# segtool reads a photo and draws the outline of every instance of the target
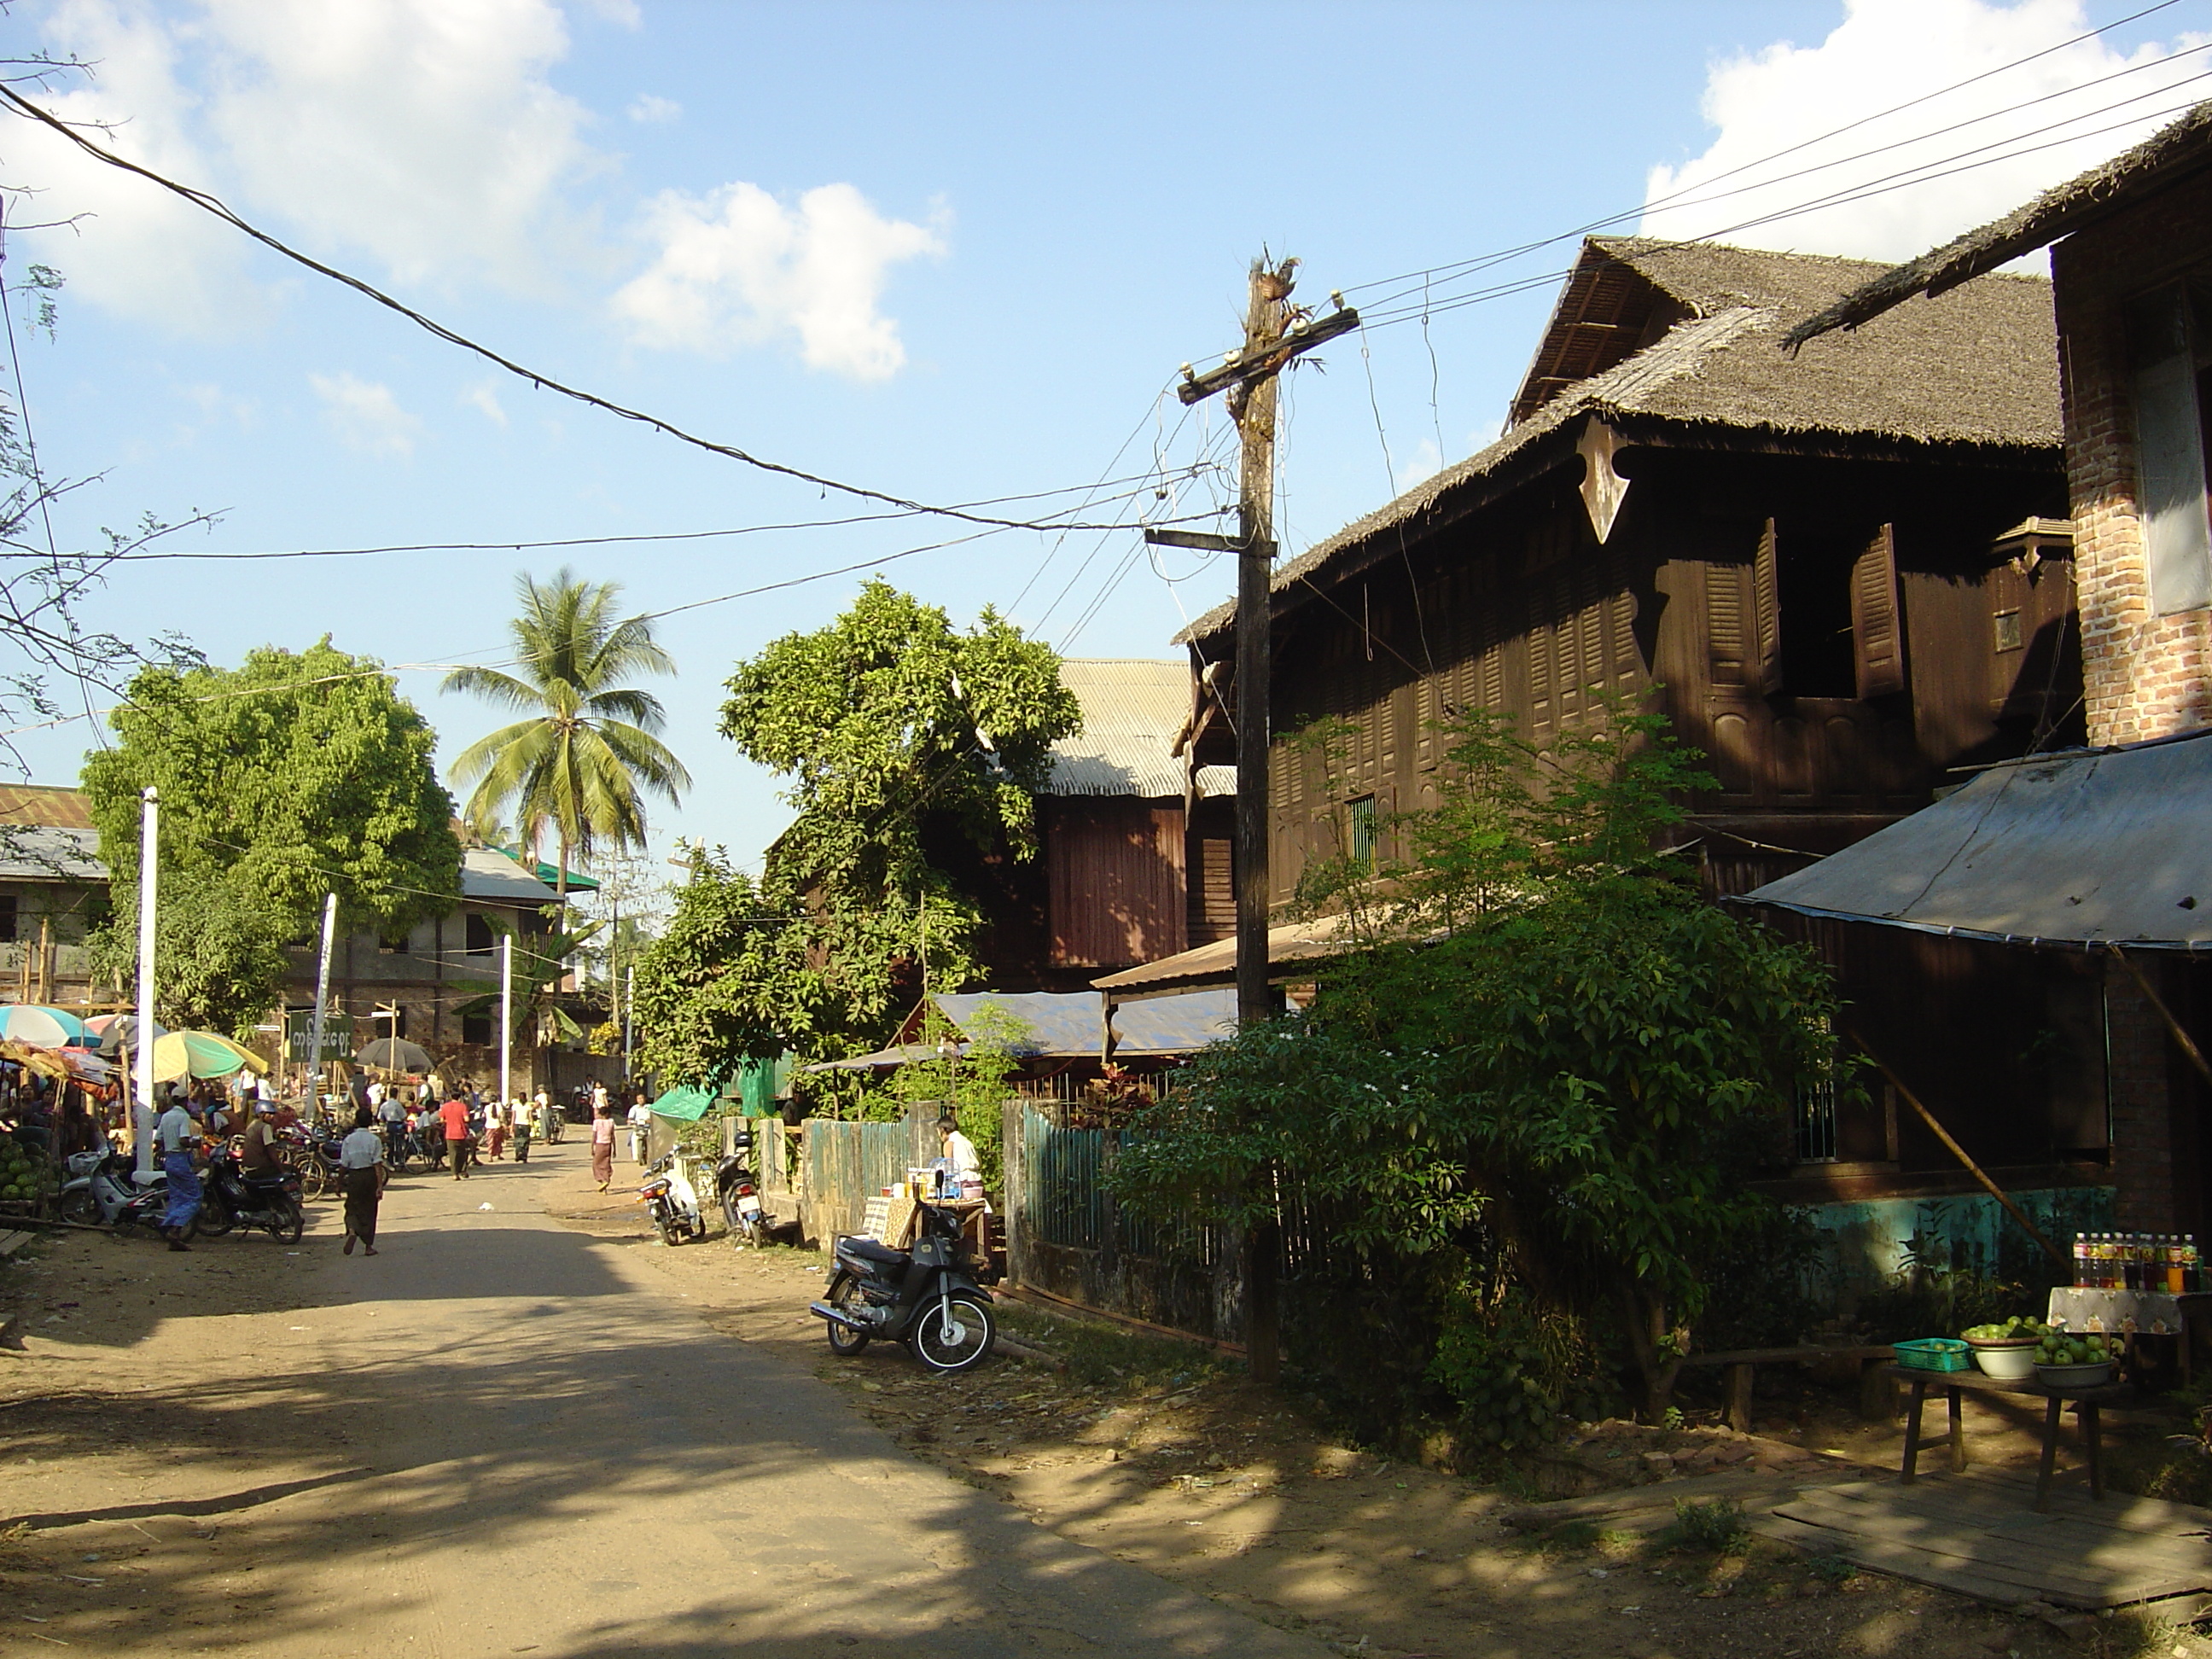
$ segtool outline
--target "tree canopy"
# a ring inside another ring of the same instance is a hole
[[[1312,1006],[1200,1053],[1176,1087],[1137,1116],[1115,1177],[1127,1200],[1158,1206],[1195,1203],[1232,1222],[1271,1219],[1277,1176],[1326,1213],[1332,1243],[1358,1256],[1425,1261],[1443,1358],[1496,1357],[1500,1324],[1515,1308],[1601,1322],[1626,1344],[1651,1408],[1662,1405],[1708,1292],[1708,1265],[1745,1231],[1769,1223],[1773,1206],[1747,1193],[1745,1179],[1777,1158],[1797,1089],[1833,1079],[1832,981],[1811,954],[1701,901],[1683,861],[1662,848],[1682,796],[1711,786],[1657,718],[1613,710],[1611,720],[1540,752],[1480,713],[1450,732],[1452,773],[1442,805],[1386,824],[1382,858],[1343,858],[1322,871],[1306,896],[1342,910],[1360,948],[1321,969]],[[1453,1377],[1480,1396],[1497,1379]]]
[[[139,866],[141,792],[150,784],[160,789],[161,907],[157,1002],[174,1016],[228,1028],[266,1012],[283,984],[284,941],[314,930],[325,893],[336,891],[344,925],[394,933],[447,910],[458,896],[461,848],[451,824],[453,803],[434,775],[433,732],[374,660],[337,651],[326,639],[299,654],[269,647],[252,652],[238,669],[147,667],[131,680],[126,702],[109,716],[118,743],[87,760],[82,781],[113,884],[117,915],[95,950],[118,982],[128,981]]]
[[[511,809],[519,836],[534,860],[549,830],[557,844],[556,885],[565,892],[571,857],[587,859],[603,843],[618,853],[643,844],[647,832],[643,794],[656,793],[674,804],[691,781],[681,762],[657,738],[665,714],[655,696],[623,683],[636,674],[674,674],[674,661],[654,641],[649,620],[614,615],[620,584],[586,582],[564,568],[543,585],[525,573],[515,580],[521,611],[508,624],[517,650],[518,672],[472,665],[448,673],[444,689],[471,692],[526,715],[471,744],[453,763],[456,781],[476,783],[466,809],[472,828],[486,836]]]
[[[1048,777],[1051,744],[1079,728],[1080,710],[1060,680],[1056,653],[988,610],[964,633],[942,611],[876,580],[829,628],[779,638],[732,676],[720,727],[746,757],[781,775],[796,815],[756,881],[734,872],[720,854],[696,854],[666,935],[639,963],[638,1003],[650,1053],[668,1055],[672,1075],[709,1082],[744,1054],[846,1054],[880,1045],[921,990],[959,988],[975,975],[970,943],[983,918],[980,896],[942,857],[947,845],[963,845],[984,858],[1031,859],[1037,847],[1032,793]],[[656,1009],[672,1009],[695,997],[693,1030],[668,1034]],[[690,1045],[681,1060],[661,1043]]]

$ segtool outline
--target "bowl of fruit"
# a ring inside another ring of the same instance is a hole
[[[1970,1327],[1960,1334],[1970,1347],[1978,1367],[1986,1374],[2001,1380],[2021,1381],[2034,1374],[2038,1348],[2051,1328],[2034,1318],[2014,1316],[2002,1322]]]
[[[2102,1334],[2075,1334],[2052,1329],[2037,1344],[2035,1370],[2039,1379],[2047,1386],[2068,1388],[2091,1387],[2112,1382],[2114,1370],[2114,1357]]]

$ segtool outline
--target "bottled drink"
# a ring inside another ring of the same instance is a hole
[[[2177,1295],[2183,1293],[2185,1281],[2185,1261],[2180,1236],[2168,1236],[2165,1254],[2165,1274],[2166,1288],[2168,1293]]]
[[[2087,1287],[2091,1282],[2090,1273],[2089,1243],[2087,1235],[2077,1231],[2072,1241],[2071,1250],[2073,1272],[2071,1282],[2076,1286]]]

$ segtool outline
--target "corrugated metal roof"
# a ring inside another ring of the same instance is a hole
[[[559,896],[552,887],[536,878],[517,860],[496,849],[479,847],[464,848],[460,881],[463,898],[542,905],[556,902]]]
[[[73,787],[24,784],[0,784],[0,824],[28,825],[85,830],[94,827],[88,805],[82,791]]]
[[[1190,670],[1178,659],[1067,659],[1060,665],[1062,684],[1076,696],[1084,723],[1077,733],[1053,745],[1051,775],[1044,793],[1055,796],[1182,798],[1185,786],[1183,763],[1171,750],[1191,708]],[[1234,768],[1200,768],[1197,781],[1200,796],[1235,793]]]
[[[1023,1023],[1028,1039],[1017,1046],[1021,1053],[1054,1058],[1097,1055],[1101,1046],[1101,999],[1093,993],[985,993],[935,995],[936,1006],[963,1032],[985,1007],[1000,1009]],[[1115,1012],[1117,1057],[1130,1058],[1187,1054],[1234,1032],[1236,1026],[1234,991],[1210,990],[1126,1005]]]
[[[1181,994],[1198,988],[1234,985],[1237,943],[1232,936],[1092,981],[1097,989],[1126,998],[1151,998]],[[1295,977],[1294,969],[1310,973],[1311,964],[1340,953],[1345,948],[1345,917],[1331,915],[1274,927],[1267,934],[1271,978]]]
[[[93,829],[0,823],[0,879],[106,883],[110,872],[98,857],[99,835]]]
[[[1740,902],[1777,905],[1805,914],[2017,943],[2087,946],[2112,943],[2148,949],[2212,951],[2212,730],[2146,744],[2033,758],[1984,771],[1954,794],[1802,871],[1756,890]]]

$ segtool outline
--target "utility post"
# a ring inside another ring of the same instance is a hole
[[[1241,438],[1238,534],[1234,539],[1197,532],[1147,529],[1146,540],[1158,544],[1237,552],[1238,558],[1235,683],[1237,784],[1235,851],[1237,1018],[1240,1030],[1272,1018],[1275,1011],[1269,972],[1269,787],[1273,537],[1273,483],[1279,372],[1299,355],[1358,325],[1358,315],[1336,295],[1332,313],[1292,324],[1296,258],[1273,263],[1265,253],[1251,265],[1245,337],[1242,349],[1215,368],[1198,374],[1187,364],[1177,396],[1188,406],[1223,390]],[[1279,1372],[1275,1231],[1269,1225],[1243,1243],[1243,1307],[1249,1370],[1255,1382],[1273,1383]]]

